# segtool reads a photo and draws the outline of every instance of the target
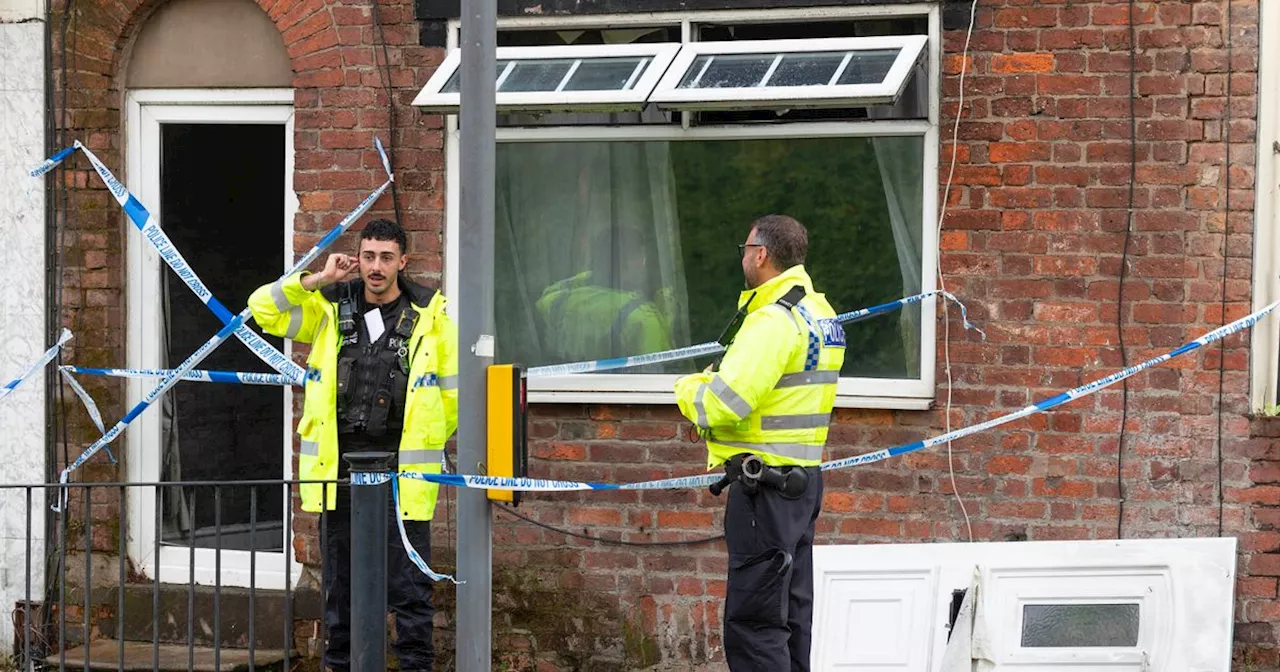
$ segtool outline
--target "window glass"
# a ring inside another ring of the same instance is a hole
[[[1140,606],[1136,604],[1042,604],[1038,605],[1024,605],[1023,611],[1022,646],[1028,648],[1098,647],[1132,647],[1138,644]]]
[[[768,213],[792,214],[810,229],[810,246],[806,269],[838,313],[919,293],[921,284],[923,137],[605,142],[500,143],[497,150],[496,298],[499,359],[531,366],[639,354],[716,339],[735,311],[743,280],[737,245],[745,240],[751,220]],[[918,379],[920,311],[915,305],[906,311],[849,325],[844,375]],[[707,365],[701,360],[630,372],[690,373]]]

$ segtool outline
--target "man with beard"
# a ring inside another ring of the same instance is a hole
[[[723,639],[729,668],[734,671],[809,671],[813,592],[812,543],[823,490],[819,471],[845,348],[845,335],[839,324],[828,320],[836,315],[822,294],[816,293],[803,264],[807,250],[807,231],[798,221],[788,216],[770,215],[756,220],[739,249],[747,289],[738,300],[740,325],[721,362],[702,373],[681,378],[674,387],[681,414],[696,424],[708,448],[708,470],[724,465],[729,489],[724,522],[729,557]]]
[[[329,480],[348,477],[344,453],[374,451],[395,453],[399,471],[439,473],[445,442],[457,426],[457,332],[445,309],[445,298],[437,292],[409,281],[405,274],[407,235],[397,223],[381,219],[370,222],[361,232],[358,258],[333,253],[320,273],[302,272],[257,289],[248,301],[256,321],[268,333],[311,344],[303,416],[298,425],[301,446],[298,459],[300,480]],[[299,487],[304,511],[323,513],[326,533],[323,545],[323,577],[329,638],[324,655],[324,666],[335,671],[350,670],[350,488],[306,483]],[[397,616],[397,640],[393,646],[401,670],[430,670],[433,666],[431,583],[409,560],[398,532],[394,507],[388,507],[388,604]],[[401,479],[399,508],[410,543],[429,562],[430,530],[439,486],[413,479]]]

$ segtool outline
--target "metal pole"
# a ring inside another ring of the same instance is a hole
[[[351,605],[350,660],[352,672],[380,672],[386,670],[387,557],[388,509],[391,485],[389,481],[376,485],[351,486],[351,558],[350,597]],[[395,456],[388,452],[355,452],[343,456],[348,462],[353,483],[363,474],[386,473],[391,469]]]
[[[474,474],[486,456],[485,431],[486,427],[485,380],[487,366],[493,362],[494,338],[494,293],[493,289],[495,182],[495,143],[496,3],[492,0],[461,2],[460,173],[461,198],[459,264],[459,408],[458,439],[459,471]],[[466,582],[458,588],[456,658],[459,672],[486,672],[491,669],[492,542],[490,504],[483,490],[462,488],[458,494],[458,546],[457,553],[459,578]]]

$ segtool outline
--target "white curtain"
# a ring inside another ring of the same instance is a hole
[[[664,142],[555,142],[500,144],[497,157],[496,252],[498,347],[501,359],[531,365],[637,354],[688,343],[688,312],[674,180],[668,144]],[[643,339],[617,339],[618,332],[643,333]]]
[[[885,193],[888,212],[903,282],[903,291],[906,296],[919,294],[922,290],[923,231],[926,225],[933,226],[933,222],[923,222],[923,142],[918,136],[906,137],[877,137],[872,140]],[[899,100],[893,106],[873,106],[868,109],[868,116],[873,119],[927,118],[927,96],[921,95],[920,87],[929,80],[923,63],[917,63]],[[900,315],[907,372],[912,378],[920,375],[920,336],[921,312],[918,304],[901,311]]]

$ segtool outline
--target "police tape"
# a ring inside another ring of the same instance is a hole
[[[65,343],[72,339],[72,333],[65,328],[61,331],[58,341],[46,350],[44,354],[17,377],[5,384],[0,390],[0,400],[4,399],[28,378],[51,362]]]
[[[71,367],[63,366],[59,370],[64,380],[81,401],[94,424],[100,432],[105,432],[104,424],[99,410],[96,403],[89,394],[71,374]],[[104,447],[110,460],[113,464],[118,462],[108,447]]]
[[[726,349],[719,342],[711,342],[669,350],[626,357],[533,367],[526,372],[526,377],[534,378],[580,374],[645,366],[653,364],[687,360],[719,354]],[[843,313],[819,322],[835,322],[846,324],[901,309],[935,296],[941,296],[959,306],[965,328],[977,331],[985,337],[985,332],[968,321],[966,305],[947,291],[935,290],[871,307]],[[298,385],[302,384],[283,376],[245,372],[193,371],[183,379],[204,382],[234,383],[268,385]],[[137,378],[165,376],[172,370],[122,369],[78,369],[77,372],[86,374]]]
[[[225,325],[233,321],[233,315],[212,293],[162,229],[159,222],[133,194],[123,185],[92,151],[76,140],[72,147],[63,150],[30,172],[33,177],[43,175],[58,165],[75,150],[81,150],[131,221],[166,263],[199,299]],[[303,372],[300,367],[245,325],[240,325],[234,333],[252,352],[278,372],[301,380]]]
[[[75,461],[62,470],[59,479],[61,483],[67,482],[69,475],[81,466],[97,452],[118,437],[127,426],[220,345],[224,342],[252,316],[247,307],[234,317],[216,334],[202,345],[177,368],[169,371],[158,385],[154,388],[117,423],[77,457]],[[284,279],[305,268],[356,222],[391,185],[394,178],[380,140],[375,137],[375,144],[382,157],[383,165],[389,178],[367,197],[306,253],[295,262],[291,269],[278,279]],[[61,511],[61,503],[66,495],[64,490],[59,503],[50,507],[55,511]]]
[[[1164,354],[1002,416],[924,440],[863,454],[821,463],[820,470],[828,471],[864,465],[947,443],[1035,414],[1043,412],[1097,392],[1134,375],[1250,327],[1280,306],[1278,300],[1256,312],[1227,324]],[[413,479],[455,487],[543,492],[599,490],[640,490],[673,489],[708,486],[720,480],[721,474],[713,473],[621,484],[460,474],[432,474],[417,472],[398,472],[399,477]]]
[[[182,381],[230,384],[281,386],[290,386],[300,384],[287,375],[275,373],[243,372],[206,370],[191,370],[181,377]],[[162,378],[170,374],[172,370],[164,369],[142,369],[96,368],[69,366],[63,368],[79,374],[86,375],[132,378]]]
[[[715,341],[703,343],[670,350],[633,356],[533,367],[527,370],[526,377],[533,378],[571,375],[629,368],[694,359],[720,354],[725,351],[725,346]],[[826,318],[818,322],[847,324],[901,309],[936,296],[941,296],[959,306],[965,328],[975,330],[984,335],[983,331],[968,321],[966,306],[957,298],[945,290],[934,290],[871,307],[843,313],[831,318]]]
[[[400,507],[399,479],[393,479],[391,473],[381,472],[350,472],[350,485],[355,486],[375,486],[391,482],[393,498],[399,535],[403,546],[409,559],[429,578],[433,581],[448,580],[459,585],[465,582],[460,582],[450,575],[436,573],[429,566],[416,549],[408,537]]]

